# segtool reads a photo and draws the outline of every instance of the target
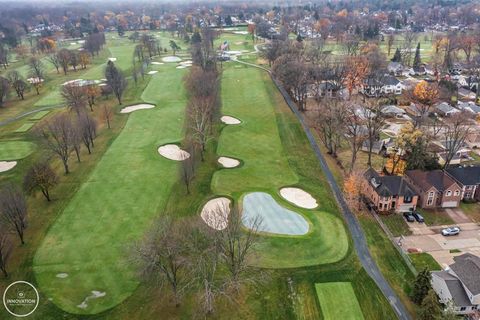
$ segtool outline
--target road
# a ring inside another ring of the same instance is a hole
[[[343,213],[354,242],[355,249],[363,267],[375,282],[389,302],[399,319],[404,320],[410,320],[411,318],[406,308],[383,276],[380,271],[376,263],[373,259],[370,253],[367,245],[365,236],[359,222],[349,208],[337,183],[334,178],[332,173],[328,166],[326,161],[321,152],[317,143],[304,119],[302,114],[298,110],[295,104],[291,99],[283,87],[272,77],[272,79],[281,93],[288,105],[299,121],[311,145],[332,190],[337,202]],[[258,66],[254,64],[248,63],[235,59],[236,62],[259,68],[270,73],[268,69]]]

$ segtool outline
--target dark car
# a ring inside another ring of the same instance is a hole
[[[423,216],[418,213],[419,212],[413,212],[412,214],[416,221],[420,223],[423,223],[424,221],[424,220]]]
[[[415,219],[412,213],[410,212],[406,212],[403,214],[405,218],[408,222],[414,222],[415,220]]]

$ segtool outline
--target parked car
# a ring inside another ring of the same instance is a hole
[[[424,220],[423,216],[418,213],[419,212],[413,212],[412,214],[416,221],[420,223],[423,223],[424,221]]]
[[[408,222],[414,222],[415,220],[415,219],[412,213],[410,212],[406,212],[403,214],[405,218]]]
[[[458,235],[460,232],[460,228],[456,227],[451,227],[443,229],[442,230],[441,232],[443,236],[449,236]]]

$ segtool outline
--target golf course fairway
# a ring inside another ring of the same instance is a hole
[[[152,109],[132,112],[124,128],[103,156],[90,176],[73,197],[48,233],[34,258],[34,269],[36,278],[42,292],[60,308],[74,314],[95,314],[115,306],[128,297],[138,285],[131,262],[128,261],[129,246],[141,237],[158,213],[165,205],[172,186],[178,178],[177,171],[178,162],[165,159],[158,154],[157,149],[162,144],[182,141],[183,135],[183,125],[186,101],[182,78],[185,73],[174,66],[163,66],[160,72],[153,77],[142,95],[143,102],[157,105]]]

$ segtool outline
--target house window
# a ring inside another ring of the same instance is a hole
[[[380,203],[379,205],[379,209],[383,209],[383,203]]]
[[[432,205],[433,201],[434,200],[429,198],[427,201],[427,205],[430,206]]]
[[[452,193],[451,190],[447,190],[446,192],[446,196],[451,196]]]
[[[462,307],[461,306],[460,311],[465,311],[466,309],[466,307]]]
[[[459,190],[455,190],[454,194],[455,196],[459,196],[460,192]]]
[[[433,197],[434,193],[433,191],[430,191],[428,195],[429,197]]]
[[[404,197],[404,203],[411,203],[412,201],[412,197],[408,196],[406,197]]]

